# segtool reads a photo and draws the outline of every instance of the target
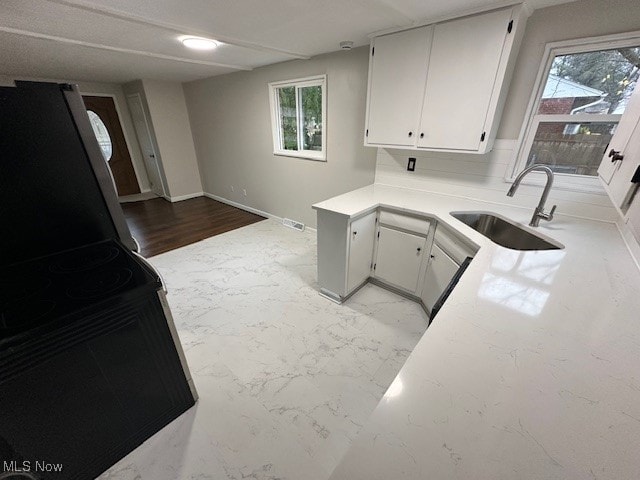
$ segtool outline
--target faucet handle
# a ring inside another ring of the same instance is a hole
[[[533,226],[538,226],[538,222],[533,220],[538,219],[542,219],[546,221],[550,221],[553,220],[555,209],[556,211],[557,205],[554,205],[548,213],[545,213],[543,208],[539,207],[537,207],[535,212],[534,213],[534,219],[532,219],[532,223],[529,224]]]
[[[545,220],[550,221],[553,219],[555,210],[556,210],[557,206],[558,205],[553,205],[550,211],[546,216]]]

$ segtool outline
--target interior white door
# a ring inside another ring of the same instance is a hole
[[[465,150],[478,150],[493,92],[512,9],[507,9],[437,24],[434,30],[418,143],[418,147]]]
[[[371,58],[372,66],[370,75],[367,143],[376,144],[403,145],[407,146],[415,145],[415,131],[418,125],[427,69],[428,55],[433,27],[428,26],[374,38],[374,54]]]
[[[152,143],[150,130],[143,106],[141,98],[139,94],[127,95],[127,100],[139,144],[143,155],[143,159],[150,183],[151,191],[160,196],[164,196],[166,192],[164,186],[157,156]]]
[[[350,233],[349,256],[347,278],[347,293],[349,293],[364,282],[370,275],[372,263],[374,244],[375,238],[376,212],[373,212],[352,222],[350,226]]]
[[[416,293],[421,265],[423,260],[426,243],[426,238],[420,236],[381,226],[379,230],[377,253],[375,264],[375,277],[391,285],[402,289],[414,294]]]
[[[427,269],[421,297],[423,302],[430,312],[434,304],[448,285],[460,266],[452,259],[436,244],[434,244],[431,251],[432,259]]]

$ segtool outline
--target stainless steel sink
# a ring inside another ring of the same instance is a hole
[[[451,215],[499,245],[508,248],[516,250],[541,250],[562,249],[564,246],[554,241],[547,240],[532,233],[504,218],[495,214],[483,212],[451,212]]]

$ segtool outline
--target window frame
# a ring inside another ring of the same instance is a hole
[[[544,52],[528,104],[513,156],[505,175],[505,182],[512,183],[518,173],[524,169],[530,152],[540,119],[535,117],[544,117],[544,121],[586,122],[586,114],[570,115],[541,115],[537,114],[547,79],[556,56],[571,54],[577,54],[609,49],[640,46],[640,31],[634,31],[625,33],[552,42],[546,44]],[[603,187],[598,175],[592,176],[564,173],[554,173],[554,188],[568,191],[594,193],[603,193]],[[545,185],[546,177],[542,172],[533,172],[523,179],[522,183],[530,185]],[[600,115],[590,114],[587,121],[597,123],[602,122],[606,123],[613,120],[619,122],[623,115]]]
[[[327,110],[326,106],[327,90],[327,74],[282,81],[268,83],[270,104],[273,146],[273,155],[294,157],[318,161],[326,161],[327,120]],[[299,89],[312,86],[320,86],[322,91],[321,99],[322,111],[322,117],[321,121],[322,129],[322,150],[305,150],[300,148],[304,144],[301,137],[304,133],[301,123],[302,113],[299,103]],[[286,150],[281,148],[282,142],[281,134],[282,130],[280,120],[280,103],[277,94],[277,89],[295,86],[296,110],[296,116],[298,136],[298,150]]]

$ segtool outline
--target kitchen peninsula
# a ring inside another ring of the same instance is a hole
[[[640,384],[636,366],[640,364],[640,335],[637,324],[640,301],[640,272],[614,224],[561,216],[539,227],[536,232],[565,245],[563,249],[540,251],[517,251],[500,247],[449,215],[453,211],[492,211],[526,226],[531,210],[376,184],[313,205],[320,215],[340,215],[350,219],[381,207],[432,217],[480,246],[473,261],[348,451],[332,475],[331,480],[454,478],[494,479],[505,478],[633,478],[639,469],[635,447],[640,441]]]

